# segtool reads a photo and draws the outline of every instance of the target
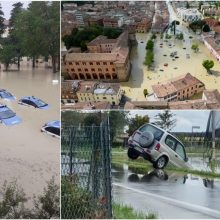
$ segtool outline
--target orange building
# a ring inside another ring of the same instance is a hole
[[[184,100],[189,98],[198,93],[203,91],[205,89],[205,85],[199,80],[196,77],[192,76],[189,72],[185,75],[174,79],[173,80],[166,83],[154,85],[152,87],[154,93],[154,97],[159,100],[163,101],[171,101]]]

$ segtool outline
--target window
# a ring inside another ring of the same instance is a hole
[[[97,65],[100,65],[100,62],[96,62]]]
[[[81,72],[81,68],[78,68],[78,71]]]
[[[60,136],[60,129],[59,128],[51,127],[46,127],[45,130],[56,135]]]
[[[74,64],[79,65],[79,62],[77,62]]]
[[[168,135],[165,140],[165,144],[173,150],[175,150],[176,141],[177,140],[172,137],[173,136]]]
[[[69,65],[72,65],[72,62],[69,62]]]
[[[93,68],[90,70],[94,72],[96,70]]]
[[[184,160],[185,160],[186,156],[185,155],[185,151],[183,146],[178,142],[177,141],[176,149],[177,150],[175,150],[178,155]]]
[[[72,72],[76,71],[74,70],[76,69],[71,69]]]
[[[189,90],[190,89],[187,89],[187,93]]]
[[[93,65],[93,62],[89,62],[90,65]]]
[[[108,68],[106,68],[106,71],[108,71]]]
[[[103,65],[107,65],[107,63],[105,62],[103,62]]]
[[[88,70],[89,69],[85,68],[85,72],[88,72]]]
[[[108,99],[105,97],[103,97],[103,99]]]
[[[193,90],[193,86],[191,89]]]
[[[83,65],[86,65],[86,62],[82,62]]]
[[[100,68],[98,68],[98,71],[102,71],[102,69]]]
[[[115,68],[112,68],[112,71],[115,71]]]
[[[110,62],[110,65],[113,65],[113,62]]]

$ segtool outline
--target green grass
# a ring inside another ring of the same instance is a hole
[[[139,212],[135,211],[132,207],[127,205],[115,203],[113,203],[113,215],[114,219],[155,219],[157,218],[156,214],[152,213],[144,214],[143,212]]]
[[[120,167],[119,166],[123,167],[123,164],[127,164],[128,165],[128,169],[136,173],[144,174],[151,170],[153,168],[151,163],[147,161],[142,158],[137,158],[139,159],[133,160],[129,159],[125,150],[124,151],[120,151],[120,153],[115,150],[112,154],[112,165]],[[181,168],[175,167],[171,165],[169,165],[164,169],[167,171],[176,171],[182,173],[199,175],[200,176],[211,177],[216,178],[220,178],[220,174],[218,173],[213,172],[209,171],[204,171],[189,169],[185,168]]]

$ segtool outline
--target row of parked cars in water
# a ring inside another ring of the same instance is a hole
[[[21,118],[17,116],[15,112],[14,112],[6,105],[0,103],[0,123],[7,125],[5,126],[9,126],[21,123]],[[41,109],[48,109],[49,105],[40,99],[33,96],[25,96],[21,98],[20,98],[18,102],[18,104],[26,106],[28,106]],[[61,125],[60,121],[55,121],[55,120],[44,124],[41,129],[41,131],[49,134],[55,137],[60,137],[60,129]],[[17,98],[8,91],[4,89],[0,89],[0,99],[12,101],[17,99]]]

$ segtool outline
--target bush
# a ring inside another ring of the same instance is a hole
[[[148,95],[148,90],[146,89],[145,88],[143,92],[145,97]]]

